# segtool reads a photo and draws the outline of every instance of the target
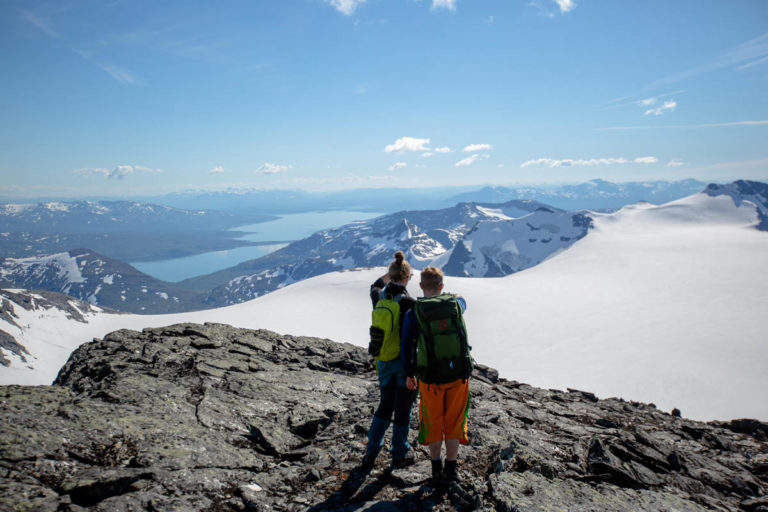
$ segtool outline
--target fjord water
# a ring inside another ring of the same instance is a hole
[[[283,215],[275,220],[236,227],[231,230],[249,233],[239,239],[254,242],[274,242],[261,245],[236,248],[228,250],[209,252],[193,256],[148,262],[130,263],[138,270],[163,281],[176,282],[189,278],[210,273],[227,268],[248,260],[258,258],[280,249],[292,241],[304,238],[318,231],[343,225],[354,221],[371,219],[382,214],[378,213],[341,210],[337,211],[322,211]]]

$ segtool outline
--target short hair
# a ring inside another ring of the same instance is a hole
[[[408,278],[410,278],[412,271],[411,265],[404,259],[404,253],[401,251],[397,251],[394,256],[394,259],[389,266],[388,273],[390,280],[400,282],[406,282]]]
[[[439,268],[430,266],[425,268],[421,271],[421,282],[423,287],[431,290],[435,290],[442,284],[443,280],[443,271]]]

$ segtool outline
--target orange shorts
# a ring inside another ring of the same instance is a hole
[[[461,444],[467,444],[467,420],[470,394],[469,387],[469,380],[459,380],[444,384],[427,384],[423,382],[419,382],[419,396],[420,400],[419,413],[420,426],[418,440],[420,444],[428,444],[446,439],[459,439]]]

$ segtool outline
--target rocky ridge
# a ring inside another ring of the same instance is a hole
[[[545,390],[498,378],[496,371],[480,365],[472,381],[471,442],[460,454],[461,485],[433,486],[427,479],[430,464],[422,447],[413,466],[392,470],[385,452],[370,473],[358,467],[378,393],[373,369],[363,348],[322,339],[286,336],[216,324],[182,324],[140,332],[120,330],[78,348],[63,368],[53,386],[0,386],[0,510],[64,511],[69,510],[200,510],[217,511],[314,510],[495,510],[510,511],[723,510],[768,511],[768,425],[748,419],[723,423],[700,423],[657,410],[655,406],[616,399],[599,399],[589,392]],[[416,418],[410,436],[415,439]]]

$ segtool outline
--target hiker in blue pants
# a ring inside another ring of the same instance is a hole
[[[413,462],[414,456],[407,439],[411,417],[411,409],[418,392],[407,389],[406,376],[399,357],[399,343],[404,315],[414,306],[415,300],[407,293],[406,286],[412,275],[412,268],[405,259],[402,251],[397,251],[387,273],[372,284],[370,294],[374,309],[374,319],[377,311],[385,307],[393,311],[393,317],[398,317],[393,330],[385,336],[384,331],[374,324],[371,328],[371,344],[368,349],[376,358],[376,365],[380,390],[380,401],[369,430],[366,451],[362,461],[363,467],[372,468],[383,445],[383,438],[390,424],[393,423],[391,452],[393,465],[400,466]],[[383,313],[390,314],[390,310]]]

